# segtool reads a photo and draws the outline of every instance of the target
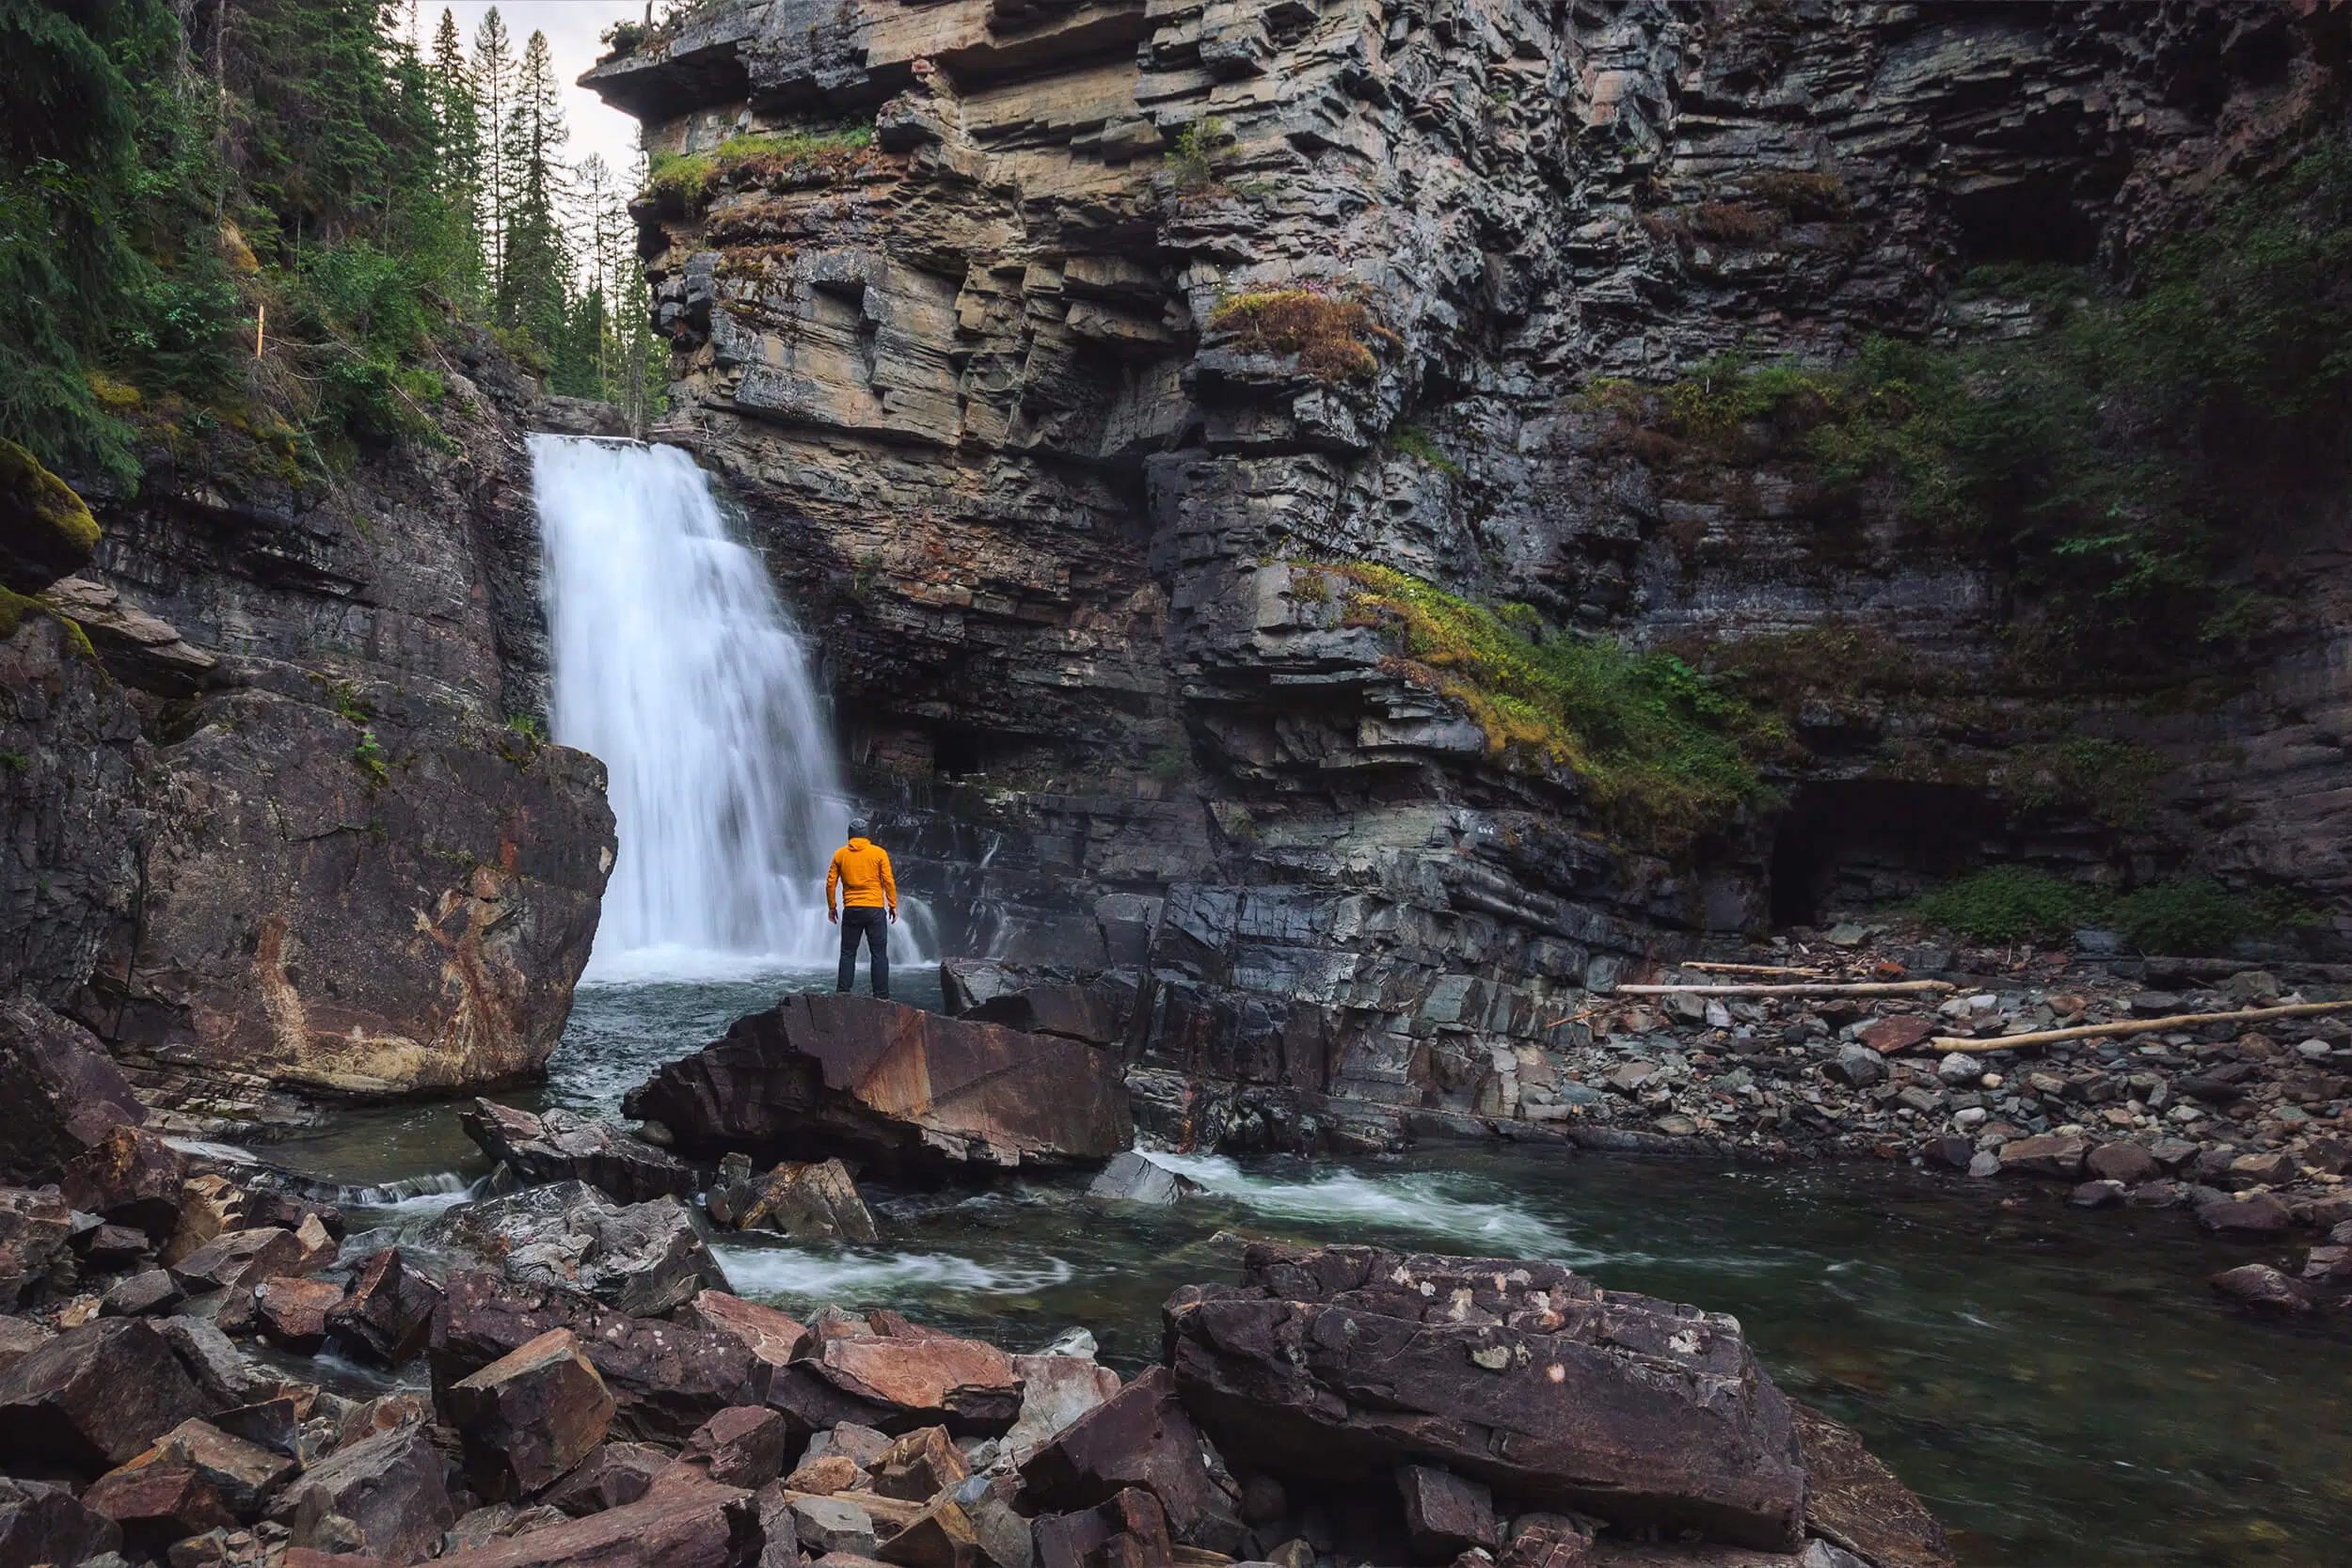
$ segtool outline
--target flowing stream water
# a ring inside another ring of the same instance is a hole
[[[2204,1239],[2176,1214],[2071,1212],[2054,1190],[1930,1179],[1874,1164],[1766,1171],[1532,1149],[1441,1148],[1390,1161],[1316,1163],[1159,1156],[1208,1190],[1165,1212],[1091,1204],[1082,1177],[1003,1181],[978,1190],[866,1190],[884,1233],[881,1245],[842,1248],[728,1235],[714,1246],[739,1291],[788,1308],[891,1307],[1023,1350],[1085,1324],[1111,1364],[1132,1370],[1157,1357],[1160,1304],[1178,1284],[1232,1279],[1242,1237],[1384,1243],[1430,1250],[1559,1258],[1604,1283],[1734,1312],[1782,1385],[1850,1422],[1952,1528],[1963,1561],[1992,1564],[2321,1564],[2352,1554],[2352,1351],[2340,1330],[2247,1323],[2215,1304],[2201,1281],[2250,1254]],[[788,990],[830,984],[817,879],[840,804],[821,712],[795,639],[755,557],[730,540],[706,484],[684,454],[656,447],[535,438],[557,652],[557,736],[608,761],[623,847],[593,966],[545,1086],[524,1101],[616,1116],[625,1090]],[[358,1112],[271,1155],[327,1180],[379,1187],[350,1206],[353,1223],[413,1234],[487,1171],[445,1103]],[[936,1006],[937,973],[908,964],[900,998]]]

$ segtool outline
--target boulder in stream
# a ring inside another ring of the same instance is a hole
[[[669,1311],[706,1288],[726,1290],[725,1275],[692,1225],[689,1212],[675,1196],[619,1207],[584,1184],[574,1180],[461,1206],[436,1224],[431,1240],[500,1266],[510,1278],[521,1283],[557,1286],[579,1291],[631,1315],[651,1316]]]
[[[692,1172],[674,1157],[599,1120],[555,1107],[535,1114],[478,1098],[473,1108],[459,1115],[460,1125],[488,1157],[501,1163],[520,1183],[545,1183],[572,1180],[587,1183],[626,1203],[670,1196],[686,1196],[693,1191]]]
[[[78,1024],[27,999],[0,1001],[0,1096],[5,1096],[9,1114],[0,1121],[0,1178],[17,1180],[53,1179],[66,1164],[101,1142],[116,1124],[140,1125],[148,1114],[96,1038]]]
[[[1516,1506],[1581,1510],[1628,1528],[1695,1533],[1727,1544],[1787,1551],[1801,1544],[1806,1481],[1790,1408],[1728,1316],[1599,1288],[1553,1263],[1400,1254],[1361,1245],[1303,1250],[1257,1243],[1247,1250],[1242,1286],[1184,1289],[1165,1306],[1169,1363],[1185,1408],[1232,1461],[1283,1475],[1343,1482],[1406,1463],[1437,1464]]]
[[[1058,1166],[1097,1164],[1132,1143],[1132,1119],[1120,1061],[1112,1053],[1076,1040],[951,1019],[897,1003],[850,994],[803,993],[735,1022],[722,1039],[660,1069],[624,1101],[627,1115],[659,1119],[686,1147],[796,1154],[830,1153],[882,1170],[931,1174],[977,1166]]]
[[[719,1180],[707,1196],[707,1211],[714,1223],[740,1229],[770,1229],[796,1239],[872,1243],[878,1238],[874,1222],[841,1160],[779,1163],[771,1171],[755,1176],[746,1158],[733,1153],[722,1162]]]

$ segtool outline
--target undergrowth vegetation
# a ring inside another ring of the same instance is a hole
[[[1631,837],[1661,849],[1684,847],[1769,796],[1756,765],[1788,744],[1779,725],[1671,655],[1634,653],[1609,640],[1590,640],[1547,630],[1538,613],[1523,604],[1489,609],[1382,564],[1351,562],[1294,564],[1294,594],[1340,597],[1344,624],[1383,628],[1393,636],[1393,669],[1416,683],[1455,700],[1484,734],[1490,754],[1517,766],[1565,766],[1581,778],[1604,819]]]
[[[1209,315],[1209,329],[1231,334],[1234,346],[1246,352],[1297,356],[1300,372],[1328,385],[1376,375],[1380,362],[1374,344],[1396,345],[1400,338],[1375,319],[1365,301],[1306,287],[1235,294],[1219,301]]]
[[[2352,152],[2321,152],[2222,208],[2203,230],[2153,248],[2128,293],[2087,270],[2046,266],[1979,269],[1965,291],[2031,303],[2037,329],[2026,337],[1946,346],[1877,339],[1834,370],[1718,356],[1671,384],[1596,383],[1584,405],[1613,417],[1617,438],[1654,467],[1793,460],[1810,470],[1812,511],[1834,525],[1869,493],[1892,501],[1915,529],[1979,549],[2025,593],[2029,643],[2115,659],[2174,659],[2200,645],[2241,640],[2263,629],[2278,607],[2228,575],[2248,544],[2296,492],[2342,482],[2352,382]],[[1829,188],[1782,197],[1835,204]]]
[[[771,180],[818,167],[846,167],[874,145],[872,126],[863,121],[845,120],[840,123],[733,136],[706,152],[653,153],[648,165],[647,192],[671,198],[690,208],[706,201],[723,177],[737,176]]]
[[[2145,953],[2176,956],[2221,955],[2248,936],[2293,929],[2313,920],[2312,912],[2275,898],[2243,896],[2201,877],[2168,879],[2122,892],[2061,879],[2025,866],[1988,867],[1916,899],[1912,911],[1927,923],[1984,942],[2061,942],[2078,928],[2115,929]]]

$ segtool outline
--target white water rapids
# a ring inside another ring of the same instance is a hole
[[[795,631],[759,556],[731,537],[703,472],[681,449],[626,441],[540,435],[530,437],[553,661],[553,738],[604,761],[620,845],[588,974],[593,980],[702,977],[831,964],[837,940],[823,912],[822,876],[849,816],[824,708]]]

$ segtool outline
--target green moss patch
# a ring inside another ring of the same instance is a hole
[[[1758,711],[1670,654],[1633,652],[1612,641],[1546,632],[1540,615],[1523,604],[1493,609],[1457,596],[1385,565],[1360,562],[1294,564],[1294,591],[1311,598],[1337,584],[1346,624],[1382,628],[1394,639],[1393,670],[1459,703],[1485,735],[1491,754],[1507,765],[1568,768],[1582,781],[1605,821],[1636,841],[1662,849],[1681,848],[1770,795],[1756,765],[1789,745],[1778,720]]]
[[[2123,934],[2144,952],[2167,956],[2222,955],[2243,938],[2286,930],[2314,922],[2316,913],[2275,895],[2244,895],[2203,878],[2166,879],[2122,892],[2060,879],[2027,867],[1997,865],[1961,879],[1915,901],[1912,911],[1927,923],[1984,942],[2059,943],[2083,927],[2111,928]]]

